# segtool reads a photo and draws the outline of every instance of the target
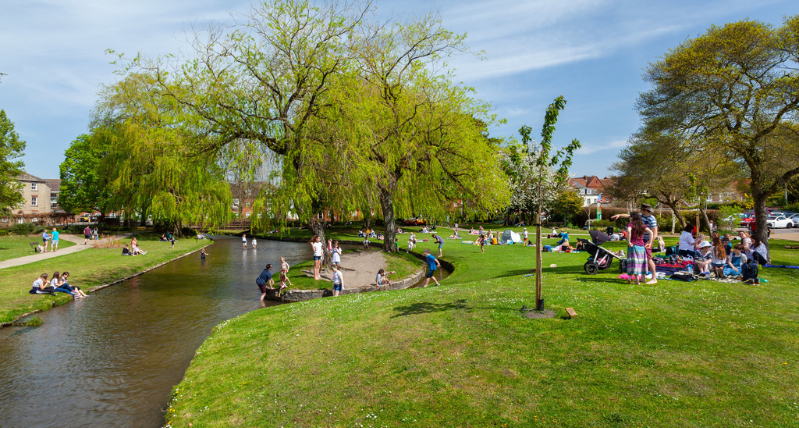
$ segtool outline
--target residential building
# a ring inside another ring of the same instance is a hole
[[[17,181],[22,185],[20,191],[23,196],[23,202],[19,205],[11,209],[13,221],[20,223],[27,222],[36,222],[49,217],[52,212],[50,201],[50,189],[45,180],[27,173],[24,173],[17,177]],[[3,219],[5,223],[12,221],[12,219],[7,218]]]
[[[50,191],[50,204],[52,212],[64,212],[58,204],[58,199],[60,191],[61,179],[44,179],[44,180]]]
[[[606,177],[601,179],[596,176],[585,176],[571,178],[569,184],[576,189],[584,201],[583,206],[587,206],[598,203],[605,204],[611,204],[613,201],[607,191],[613,184],[613,179]]]

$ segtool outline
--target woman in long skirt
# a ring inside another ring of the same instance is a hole
[[[631,220],[626,227],[628,240],[627,272],[629,276],[628,283],[634,278],[636,286],[645,279],[648,265],[643,237],[645,233],[651,233],[651,230],[645,226],[639,213],[634,213],[630,215]]]

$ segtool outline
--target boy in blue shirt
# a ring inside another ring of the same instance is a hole
[[[262,272],[256,280],[256,284],[258,285],[259,289],[262,293],[260,299],[262,302],[265,298],[267,288],[274,289],[273,284],[274,284],[270,270],[273,266],[271,264],[267,264]]]
[[[431,254],[429,249],[425,249],[423,253],[425,257],[425,262],[428,266],[427,273],[426,272],[424,287],[427,287],[431,279],[434,281],[436,286],[440,285],[434,275],[436,270],[440,267],[440,262]]]
[[[52,235],[51,251],[56,251],[58,246],[59,240],[59,233],[56,229],[55,226],[52,230],[52,232],[51,237]]]

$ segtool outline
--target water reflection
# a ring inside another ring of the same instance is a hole
[[[63,427],[103,426],[156,427],[163,425],[162,412],[172,386],[180,381],[195,351],[217,323],[262,307],[254,280],[267,262],[279,267],[279,257],[284,256],[291,265],[310,258],[309,245],[261,240],[257,250],[242,250],[240,238],[220,238],[208,250],[207,260],[201,261],[197,253],[74,302],[41,314],[45,324],[37,328],[6,328],[0,332],[0,427],[58,426]]]

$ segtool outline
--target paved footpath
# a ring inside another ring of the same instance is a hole
[[[94,243],[117,239],[121,237],[114,236],[97,241],[90,241],[89,245],[84,245],[84,239],[75,235],[64,234],[60,234],[60,239],[66,240],[75,243],[76,245],[55,251],[49,251],[45,253],[39,253],[21,257],[0,261],[0,269],[18,266],[30,263],[52,258],[85,250],[89,248],[93,248]]]

